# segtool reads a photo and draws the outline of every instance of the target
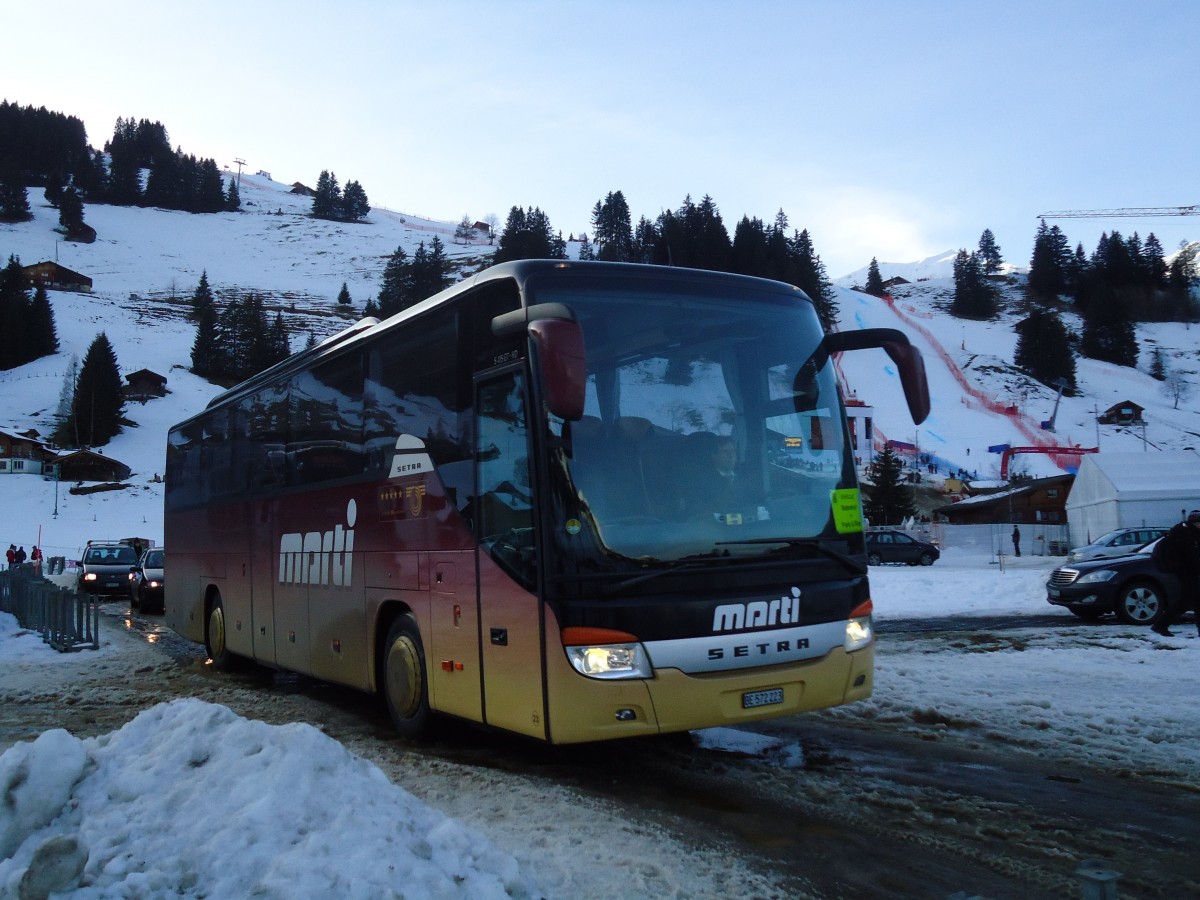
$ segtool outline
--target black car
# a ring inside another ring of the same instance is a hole
[[[137,556],[133,546],[124,542],[111,542],[89,541],[85,549],[82,557],[77,588],[82,592],[107,595],[123,594],[128,590],[130,570],[136,565]]]
[[[1163,620],[1169,603],[1180,596],[1180,583],[1174,575],[1160,571],[1151,557],[1152,543],[1124,556],[1092,560],[1060,566],[1052,572],[1047,583],[1047,599],[1050,604],[1064,607],[1081,618],[1098,619],[1108,613],[1114,613],[1123,623],[1153,625]]]
[[[879,565],[883,563],[903,563],[913,566],[919,565],[928,566],[940,558],[940,550],[935,544],[915,539],[902,532],[893,530],[876,530],[866,534],[866,552],[869,565]]]
[[[164,605],[164,562],[165,552],[163,547],[155,547],[144,551],[136,566],[129,574],[131,605],[139,608],[146,613],[162,613]]]

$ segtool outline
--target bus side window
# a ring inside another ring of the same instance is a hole
[[[362,355],[352,353],[298,374],[292,380],[289,391],[290,417],[289,441],[287,446],[288,480],[290,484],[310,484],[360,474],[364,471],[363,436],[363,388]]]
[[[463,414],[464,397],[458,386],[458,354],[459,331],[457,310],[451,309],[433,313],[407,332],[370,350],[364,402],[363,444],[367,471],[386,474],[391,464],[399,435],[415,436],[424,442],[440,474],[454,462],[470,459],[470,446],[463,436],[468,417]]]

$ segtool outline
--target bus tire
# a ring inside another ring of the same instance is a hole
[[[228,649],[226,640],[227,636],[222,600],[219,592],[215,592],[211,602],[205,624],[205,646],[208,657],[212,662],[213,670],[222,671],[231,671],[234,666],[234,658]]]
[[[418,739],[428,735],[431,716],[428,699],[427,669],[421,639],[415,618],[407,613],[397,617],[391,624],[384,647],[382,671],[382,691],[388,712],[395,728],[404,737]]]

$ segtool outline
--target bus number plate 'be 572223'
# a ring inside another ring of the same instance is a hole
[[[742,702],[743,709],[749,709],[769,705],[778,704],[783,702],[783,689],[779,688],[766,690],[743,693]]]

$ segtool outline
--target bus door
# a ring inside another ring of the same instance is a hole
[[[477,413],[475,490],[470,511],[477,537],[478,595],[485,721],[492,726],[540,738],[546,737],[541,616],[535,577],[537,563],[525,383],[523,372],[515,369],[475,382],[475,408]]]

